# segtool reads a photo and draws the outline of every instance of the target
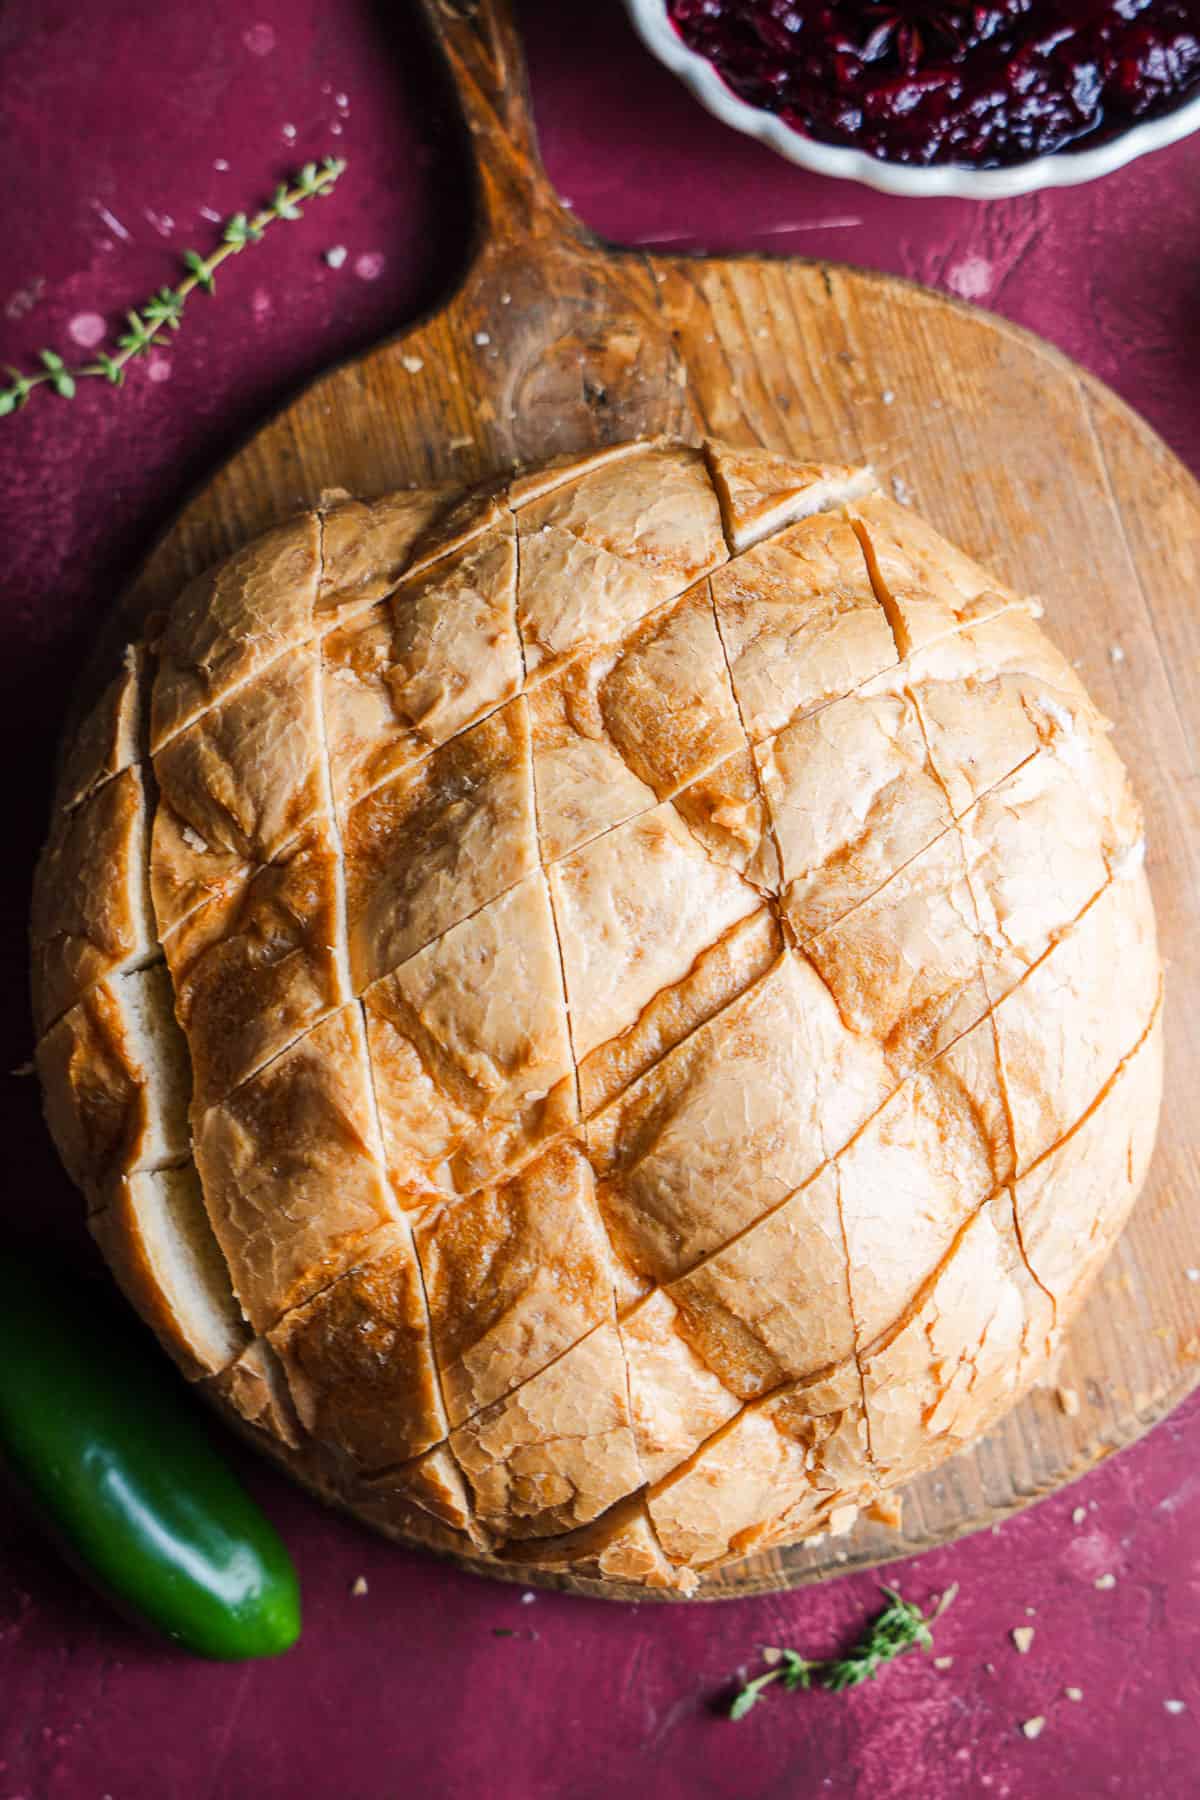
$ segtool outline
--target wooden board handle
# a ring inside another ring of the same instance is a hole
[[[479,232],[482,239],[504,243],[516,237],[537,238],[560,236],[580,241],[584,235],[551,188],[539,158],[524,58],[510,0],[420,0],[428,27],[447,64],[471,142],[480,205]]]

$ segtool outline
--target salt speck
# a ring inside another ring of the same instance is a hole
[[[891,406],[895,400],[895,394],[893,390],[887,389],[881,394],[882,403],[886,406]]]
[[[329,268],[338,269],[344,265],[347,259],[348,251],[344,245],[336,245],[327,249],[324,253],[324,260]]]
[[[535,1593],[531,1591],[527,1591],[521,1594],[521,1604],[526,1605],[533,1604],[537,1597]]]
[[[68,334],[75,343],[85,348],[91,348],[100,343],[106,334],[105,322],[102,316],[93,312],[77,314],[69,323],[67,328]]]
[[[1200,1268],[1186,1268],[1185,1274],[1188,1281],[1193,1283],[1200,1282]]]
[[[899,476],[892,476],[891,483],[893,495],[896,501],[904,506],[912,503],[912,493],[906,482]]]
[[[385,258],[382,252],[372,251],[357,256],[354,265],[355,274],[364,281],[374,281],[382,275],[385,265]]]
[[[9,319],[15,321],[29,313],[37,304],[41,298],[45,288],[45,277],[36,277],[24,288],[15,291],[4,304],[4,315]],[[111,250],[111,245],[105,241],[104,248]]]
[[[149,208],[144,208],[143,212],[146,219],[159,234],[164,237],[169,237],[174,229],[175,222],[172,216],[166,213],[159,214]]]
[[[1104,1591],[1109,1591],[1116,1587],[1116,1576],[1111,1573],[1105,1573],[1096,1578],[1093,1585],[1097,1590]]]
[[[1041,1735],[1046,1723],[1045,1716],[1037,1716],[1023,1722],[1020,1728],[1026,1739],[1032,1740]]]
[[[1114,665],[1123,663],[1125,659],[1125,650],[1119,645],[1113,645],[1109,652],[1110,660]]]
[[[1030,1626],[1020,1626],[1012,1629],[1010,1634],[1014,1647],[1019,1654],[1024,1655],[1028,1654],[1034,1639],[1034,1628]]]
[[[500,295],[501,304],[506,305],[511,304],[511,293],[505,292]]]
[[[977,255],[972,255],[953,266],[946,274],[946,284],[952,292],[967,300],[978,300],[990,292],[993,276],[993,266],[987,259]]]
[[[360,1574],[352,1584],[350,1591],[352,1596],[357,1597],[365,1596],[369,1592],[367,1579]]]
[[[297,130],[294,124],[286,121],[281,127],[281,133],[285,140],[289,142],[294,142],[297,135]]]
[[[256,323],[263,323],[271,317],[273,310],[273,303],[270,293],[266,288],[259,286],[252,291],[251,298],[251,311]]]
[[[331,135],[340,136],[343,130],[341,123],[337,121],[332,121],[328,128]]]
[[[1077,1703],[1083,1700],[1083,1690],[1077,1686],[1067,1686],[1064,1690],[1065,1698],[1069,1701]]]
[[[201,207],[198,214],[207,221],[213,223],[222,223],[223,215],[214,209],[207,207]]]
[[[1186,1711],[1186,1703],[1178,1699],[1166,1699],[1163,1704],[1168,1713],[1177,1716]]]
[[[477,346],[481,347],[485,347],[491,343],[491,338],[489,333],[481,330],[474,334],[474,341]]]
[[[131,235],[118,218],[98,200],[94,200],[92,204],[99,217],[113,234],[125,242],[132,242]]]
[[[348,96],[343,92],[338,92],[334,97],[334,102],[338,109],[344,113],[349,111],[349,103]]]
[[[401,359],[402,366],[408,373],[413,374],[421,372],[425,366],[422,358],[415,355],[404,355]]]
[[[259,56],[266,56],[274,49],[276,42],[276,33],[268,22],[258,22],[242,33],[242,40],[246,48],[253,54]]]
[[[227,172],[230,167],[228,160],[223,158],[216,158],[213,163],[214,170],[218,172]]]
[[[149,380],[156,383],[166,382],[171,376],[171,367],[169,359],[164,356],[152,357],[147,366],[147,375]]]

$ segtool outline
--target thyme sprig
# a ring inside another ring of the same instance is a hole
[[[780,1681],[785,1691],[807,1690],[815,1686],[838,1692],[875,1678],[880,1668],[912,1648],[931,1649],[933,1642],[931,1626],[945,1611],[957,1594],[957,1585],[948,1589],[928,1615],[887,1586],[881,1588],[889,1604],[872,1620],[862,1638],[843,1657],[811,1660],[788,1648],[765,1648],[762,1657],[770,1666],[763,1673],[744,1683],[733,1697],[727,1715],[735,1721],[745,1717],[772,1684]]]
[[[206,257],[189,248],[181,257],[186,273],[175,287],[164,286],[125,316],[127,329],[117,337],[115,352],[97,351],[92,360],[71,368],[58,353],[46,348],[37,353],[42,368],[30,375],[6,364],[12,385],[0,389],[0,416],[12,414],[25,405],[31,392],[45,385],[61,398],[73,399],[79,379],[101,378],[118,387],[123,383],[127,364],[162,340],[165,333],[179,330],[187,300],[198,289],[210,295],[215,292],[215,272],[225,260],[260,240],[271,223],[299,219],[303,201],[329,193],[347,165],[342,157],[326,156],[320,163],[310,162],[276,189],[271,201],[252,216],[240,211],[224,223],[219,246]]]

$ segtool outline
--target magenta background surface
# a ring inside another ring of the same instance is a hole
[[[270,1800],[428,1796],[497,1800],[847,1795],[894,1800],[1113,1795],[1149,1800],[1200,1793],[1200,1403],[1187,1404],[1140,1446],[1001,1530],[892,1569],[890,1577],[919,1599],[957,1579],[962,1594],[937,1635],[949,1669],[915,1657],[848,1697],[776,1696],[735,1728],[711,1704],[766,1642],[825,1652],[852,1635],[877,1599],[872,1578],[719,1608],[633,1609],[491,1585],[379,1543],[232,1450],[293,1548],[305,1585],[306,1631],[300,1648],[275,1664],[226,1667],[188,1662],[141,1639],[78,1586],[19,1517],[0,1506],[0,1800]],[[102,610],[183,495],[297,384],[434,304],[461,265],[471,206],[453,118],[410,9],[344,0],[223,0],[153,7],[140,0],[7,0],[0,26],[0,354],[21,363],[44,344],[63,349],[173,275],[177,252],[213,241],[208,216],[243,208],[304,157],[338,149],[352,160],[338,193],[233,265],[174,342],[119,393],[88,383],[71,406],[43,394],[18,421],[0,421],[4,804],[2,1069],[28,1059],[24,934],[30,864],[42,831],[51,753],[71,680]],[[796,171],[710,120],[638,47],[615,0],[521,6],[549,174],[583,219],[611,239],[680,249],[735,248],[825,256],[897,271],[979,302],[1039,331],[1116,387],[1200,470],[1200,138],[1084,189],[985,205],[896,201]],[[89,1260],[76,1198],[54,1162],[29,1080],[0,1079],[6,1166],[0,1212],[7,1233]],[[1007,1632],[1028,1622],[1036,1633],[1029,1656],[1017,1656]],[[1030,1743],[1018,1723],[1040,1713],[1046,1730]],[[340,243],[349,254],[335,271],[321,253]]]

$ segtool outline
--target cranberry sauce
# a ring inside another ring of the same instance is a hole
[[[894,0],[668,0],[668,12],[685,43],[711,61],[734,93],[815,139],[858,147],[883,160],[917,165],[952,162],[984,167],[1007,164],[1115,135],[1131,123],[1166,111],[1200,85],[1200,0],[996,0],[980,5]]]

